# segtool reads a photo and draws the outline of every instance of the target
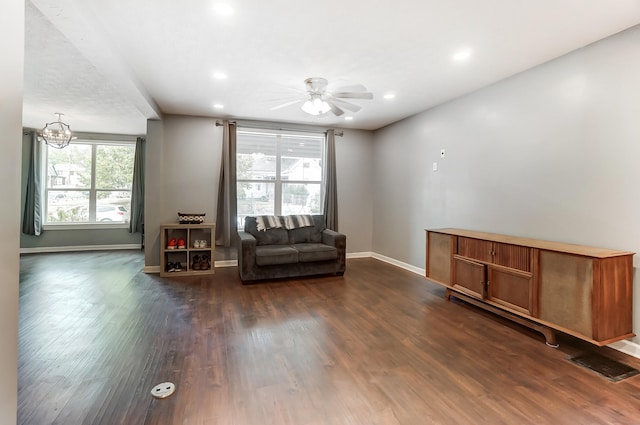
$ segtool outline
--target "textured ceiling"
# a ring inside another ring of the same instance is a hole
[[[616,0],[614,8],[610,0],[482,0],[405,0],[369,2],[352,0],[311,0],[229,1],[236,13],[226,18],[213,12],[214,1],[196,0],[108,0],[27,0],[27,20],[25,66],[24,126],[39,127],[54,118],[53,112],[65,112],[65,119],[75,130],[135,134],[145,133],[147,119],[167,113],[312,124],[350,128],[375,129],[486,86],[640,23],[640,0]],[[304,96],[304,79],[313,76],[326,77],[334,87],[360,83],[374,93],[374,99],[354,101],[363,108],[349,121],[329,114],[319,117],[308,116],[296,105],[274,110],[270,108]],[[453,61],[452,55],[463,48],[472,52],[467,61]],[[228,79],[218,80],[211,76],[216,71],[227,73]],[[395,93],[396,99],[383,100],[386,93]],[[214,109],[214,103],[224,104],[224,109]]]

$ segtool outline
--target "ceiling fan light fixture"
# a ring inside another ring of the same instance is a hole
[[[57,121],[47,123],[44,128],[40,131],[39,136],[47,145],[57,149],[61,149],[69,145],[71,140],[76,138],[71,134],[70,126],[61,120],[62,113],[55,113],[57,116]]]
[[[313,96],[302,105],[302,110],[307,113],[315,116],[324,114],[328,112],[331,108],[329,104],[318,96]]]

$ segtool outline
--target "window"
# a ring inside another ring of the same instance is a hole
[[[320,214],[322,209],[321,201],[323,192],[323,165],[324,135],[320,134],[288,133],[282,132],[238,130],[237,135],[236,167],[238,215],[238,227],[243,228],[245,216],[258,215]]]
[[[49,225],[72,224],[93,224],[100,225],[118,223],[128,223],[130,215],[131,192],[135,151],[135,144],[130,142],[99,142],[84,140],[74,142],[62,149],[57,149],[46,146],[46,174],[46,186],[44,195],[46,211],[44,223]]]

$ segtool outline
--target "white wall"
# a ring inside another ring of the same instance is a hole
[[[419,267],[425,264],[425,228],[455,227],[640,252],[640,48],[640,26],[631,29],[489,87],[380,130],[375,134],[374,161],[374,251]],[[634,329],[640,333],[640,298],[637,268],[640,258],[638,254],[635,259]],[[440,148],[446,148],[446,158],[440,159]],[[432,162],[438,162],[439,171],[432,171]]]
[[[19,253],[21,168],[23,75],[24,63],[24,16],[25,4],[24,0],[3,0],[0,4],[0,40],[2,40],[2,55],[0,55],[0,73],[2,80],[0,87],[0,144],[2,151],[0,158],[0,198],[3,204],[0,210],[0,232],[2,239],[0,246],[0,268],[2,272],[0,283],[2,294],[0,298],[0,392],[0,422],[13,425],[17,420],[18,311]]]

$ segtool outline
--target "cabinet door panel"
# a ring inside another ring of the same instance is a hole
[[[455,255],[454,260],[454,287],[471,296],[481,299],[485,298],[486,276],[486,267],[484,264],[475,262]]]
[[[490,300],[526,314],[532,315],[533,311],[532,293],[533,279],[532,274],[521,272],[516,270],[493,266],[488,266],[487,298]]]
[[[452,275],[451,270],[451,259],[454,252],[454,236],[432,232],[427,233],[427,275],[426,277],[451,286]]]
[[[484,262],[492,262],[493,242],[489,241],[465,237],[458,237],[458,255]]]
[[[494,251],[494,256],[493,263],[506,267],[528,272],[532,272],[531,248],[527,247],[496,242],[495,242],[493,247]]]
[[[540,251],[540,318],[591,338],[593,326],[592,308],[593,284],[594,275],[593,270],[593,259],[576,255],[547,251]]]

